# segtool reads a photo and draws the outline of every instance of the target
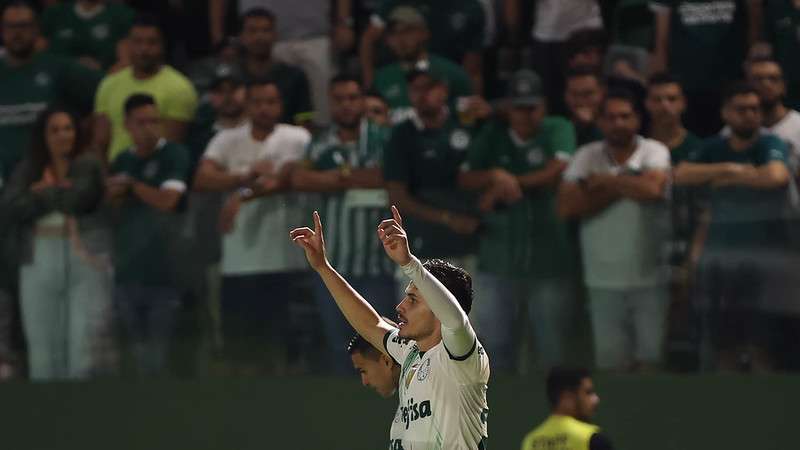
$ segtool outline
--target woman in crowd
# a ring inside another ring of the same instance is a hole
[[[23,327],[27,342],[30,378],[40,380],[85,378],[96,373],[102,366],[106,340],[109,335],[111,270],[109,254],[109,230],[99,208],[104,196],[103,164],[87,151],[76,118],[64,108],[50,108],[42,113],[37,120],[25,160],[19,164],[11,177],[2,197],[3,209],[18,236],[18,256],[20,260],[20,299]]]

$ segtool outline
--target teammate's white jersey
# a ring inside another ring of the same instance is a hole
[[[460,358],[452,358],[442,341],[427,352],[421,352],[415,342],[398,337],[399,329],[387,333],[384,339],[384,345],[388,354],[402,366],[399,384],[399,411],[402,436],[401,447],[392,442],[393,450],[437,450],[442,449],[475,450],[484,449],[484,441],[488,436],[487,426],[488,408],[486,397],[487,385],[490,373],[488,356],[477,339],[469,353]]]

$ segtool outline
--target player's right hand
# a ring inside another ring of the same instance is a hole
[[[378,227],[378,236],[383,245],[388,256],[396,263],[401,266],[407,265],[411,260],[411,255],[408,243],[408,238],[402,224],[402,219],[398,210],[395,206],[391,206],[393,218],[382,221]]]
[[[313,214],[314,226],[314,231],[307,227],[297,228],[290,232],[290,239],[304,249],[308,261],[313,270],[320,271],[329,265],[327,260],[322,226],[319,214],[316,210]]]

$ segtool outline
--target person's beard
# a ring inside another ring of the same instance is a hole
[[[34,54],[35,50],[35,44],[31,43],[30,45],[18,46],[7,46],[7,50],[10,55],[14,58],[20,60],[26,60],[30,58]]]

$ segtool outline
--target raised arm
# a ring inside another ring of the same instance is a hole
[[[408,244],[408,238],[402,226],[402,219],[396,207],[392,206],[393,219],[385,220],[379,225],[378,233],[387,254],[393,261],[400,265],[403,271],[410,279],[422,295],[433,313],[441,323],[442,339],[446,348],[451,355],[457,358],[468,354],[475,344],[476,336],[465,311],[461,307],[453,294],[437,279],[429,272],[417,258],[411,255]]]
[[[357,292],[346,281],[329,263],[326,254],[322,224],[318,212],[313,213],[314,231],[307,227],[294,229],[290,233],[290,238],[304,250],[310,265],[319,275],[341,311],[347,320],[354,329],[377,349],[386,352],[383,342],[384,335],[394,328],[382,319],[372,306]]]

